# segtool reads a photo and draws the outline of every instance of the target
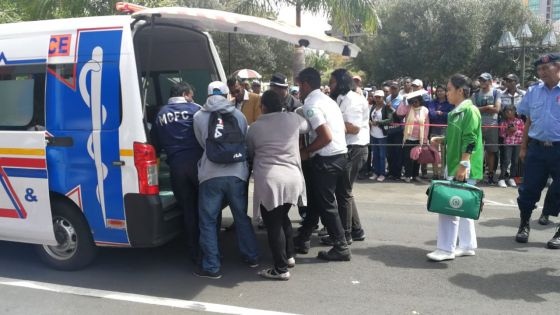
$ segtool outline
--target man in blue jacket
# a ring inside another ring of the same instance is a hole
[[[193,126],[193,115],[200,110],[201,106],[193,102],[193,89],[188,83],[180,82],[173,86],[170,91],[170,97],[167,104],[161,108],[156,117],[152,131],[152,140],[156,147],[157,152],[164,151],[167,156],[166,162],[170,168],[171,182],[174,195],[184,214],[184,219],[187,238],[187,246],[190,257],[195,263],[200,259],[198,217],[198,177],[197,164],[203,151],[195,137]]]

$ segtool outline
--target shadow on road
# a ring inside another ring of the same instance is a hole
[[[550,275],[557,269],[547,268],[543,268],[533,271],[527,271],[509,274],[500,274],[492,275],[486,278],[464,273],[455,275],[449,279],[451,283],[464,288],[475,290],[479,293],[496,300],[522,300],[535,303],[542,302],[547,300],[539,296],[548,293],[557,293],[559,288],[560,276]]]
[[[529,248],[544,248],[545,244],[539,242],[517,243],[514,239],[514,235],[509,236],[485,237],[477,237],[478,247],[480,249],[504,250],[508,251],[521,252],[528,252]],[[436,246],[436,240],[432,240],[424,243],[426,245],[432,246]]]
[[[271,260],[266,240],[266,232],[258,231],[257,238],[262,259],[262,266],[257,268],[249,268],[242,260],[239,253],[234,232],[221,232],[221,245],[223,257],[222,266],[223,277],[219,280],[201,279],[191,274],[196,268],[188,259],[182,239],[177,239],[161,247],[145,249],[100,248],[98,256],[91,265],[80,271],[66,272],[53,270],[41,263],[36,255],[32,245],[0,241],[0,277],[43,282],[87,288],[190,300],[195,299],[197,295],[207,287],[212,286],[224,288],[234,288],[242,283],[258,281],[264,281],[256,275],[262,267],[271,265]]]
[[[503,219],[492,219],[478,222],[478,224],[483,226],[490,227],[499,227],[503,226],[512,228],[512,237],[516,233],[520,222],[518,218],[505,218]],[[538,224],[538,215],[535,220],[532,220],[531,225],[531,230],[550,230],[553,235],[554,229],[557,228],[557,224],[552,222],[553,218],[551,216],[551,223],[545,226]]]
[[[352,249],[352,254],[357,255],[368,256],[371,260],[381,262],[387,266],[410,269],[445,269],[448,267],[446,263],[436,263],[428,261],[426,257],[427,251],[423,249],[419,248],[394,245],[384,245],[382,246],[372,247],[366,248]]]

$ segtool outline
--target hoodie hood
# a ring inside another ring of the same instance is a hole
[[[206,102],[203,106],[202,110],[205,111],[209,112],[213,112],[217,111],[221,113],[228,113],[232,112],[235,108],[235,107],[226,97],[219,95],[212,95],[208,97]]]

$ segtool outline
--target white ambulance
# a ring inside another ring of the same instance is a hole
[[[220,31],[269,36],[319,49],[355,56],[360,51],[355,45],[323,35],[306,34],[298,28],[263,19],[212,10],[185,8],[164,8],[137,10],[128,15],[26,22],[0,25],[0,240],[34,243],[41,259],[54,268],[66,270],[82,268],[93,260],[98,246],[133,247],[148,247],[161,245],[178,235],[182,228],[182,213],[176,208],[164,162],[159,165],[148,135],[148,130],[159,108],[166,104],[170,87],[180,81],[190,82],[197,91],[205,91],[208,82],[227,79],[208,31]],[[198,93],[196,101],[204,104],[205,95]]]

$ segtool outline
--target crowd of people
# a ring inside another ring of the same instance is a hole
[[[321,74],[311,67],[303,70],[297,75],[297,87],[290,86],[285,75],[276,72],[270,79],[270,89],[262,93],[260,81],[244,82],[234,76],[225,83],[218,81],[209,84],[206,103],[201,107],[192,101],[193,89],[185,82],[172,87],[169,103],[160,110],[159,117],[171,112],[187,113],[169,124],[157,119],[153,131],[158,150],[166,153],[171,172],[173,191],[185,214],[189,255],[198,268],[194,275],[215,279],[222,277],[218,237],[222,209],[229,205],[233,215],[238,245],[244,261],[252,268],[259,265],[256,237],[248,212],[249,176],[254,178],[253,218],[263,220],[275,266],[258,272],[264,278],[287,280],[296,262],[295,255],[309,253],[311,236],[321,222],[325,228],[319,233],[321,243],[332,246],[329,251],[320,251],[317,258],[329,261],[351,261],[350,243],[366,239],[353,193],[353,185],[358,178],[380,182],[387,180],[422,183],[424,179],[453,179],[474,184],[485,177],[485,182],[492,185],[497,178],[499,187],[516,187],[521,163],[525,160],[526,182],[519,191],[521,222],[516,241],[526,242],[529,235],[529,217],[550,174],[554,178],[540,222],[547,223],[549,215],[558,215],[558,166],[560,133],[558,97],[549,117],[535,111],[554,99],[546,93],[560,94],[560,57],[548,54],[535,63],[543,82],[531,87],[527,94],[519,88],[517,75],[510,74],[503,78],[503,88],[497,87],[490,73],[483,73],[474,81],[461,74],[453,75],[446,84],[426,88],[421,80],[408,78],[383,82],[381,89],[361,89],[361,78],[344,69],[332,71],[328,86],[321,86]],[[439,261],[474,255],[477,245],[473,219],[439,215],[437,249],[427,255],[430,260]],[[288,214],[292,206],[297,206],[303,220],[296,236]],[[533,163],[532,149],[535,142],[540,150],[556,150],[537,153],[545,166]],[[556,233],[548,247],[560,249],[560,233]],[[427,164],[432,164],[432,175],[427,177]],[[555,124],[549,119],[556,119],[556,125],[544,127],[540,123]]]

